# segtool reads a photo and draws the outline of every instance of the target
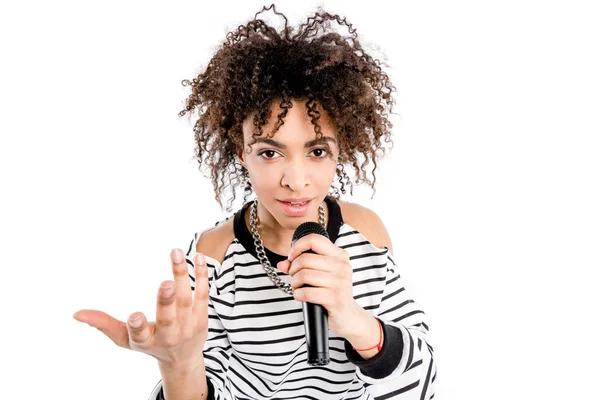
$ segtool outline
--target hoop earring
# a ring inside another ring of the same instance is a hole
[[[247,192],[252,192],[253,190],[251,182],[249,178],[249,175],[247,171],[248,170],[244,170],[243,175],[244,187],[244,191]]]
[[[244,189],[243,204],[247,203],[249,197],[252,195],[253,191],[252,185],[250,181],[248,171],[244,168],[243,167],[242,174],[242,182],[244,185]]]
[[[346,191],[344,183],[345,183],[350,186],[350,192],[352,196],[352,183],[350,182],[350,178],[346,172],[345,167],[341,160],[341,156],[338,160],[338,164],[336,168],[336,173],[338,177],[338,181],[340,182],[341,186],[339,190],[336,186],[335,190],[339,192],[340,189],[343,194],[346,194]]]
[[[338,200],[340,199],[340,190],[339,188],[335,186],[334,181],[332,181],[328,195],[328,196],[333,197]],[[341,155],[339,156],[338,157],[338,162],[336,168],[336,174],[339,175],[343,172],[337,172],[339,171],[343,171],[344,165],[343,167],[342,159]]]
[[[332,182],[332,184],[328,193],[328,196],[331,197],[336,198],[334,199],[338,200],[340,199],[340,195],[339,190]]]

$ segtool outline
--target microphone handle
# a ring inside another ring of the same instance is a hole
[[[326,365],[330,362],[329,355],[329,335],[327,315],[327,311],[322,305],[307,302],[303,302],[303,308],[305,331],[306,335],[308,364],[313,365]]]
[[[308,364],[320,366],[326,365],[330,362],[329,355],[329,334],[327,314],[327,310],[322,305],[307,302],[303,302],[303,308],[305,331],[306,335]],[[312,250],[308,250],[303,253],[316,253]],[[311,287],[311,285],[302,285],[306,287]]]

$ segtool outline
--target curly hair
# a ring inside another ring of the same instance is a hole
[[[183,86],[191,86],[191,91],[179,116],[197,111],[198,118],[194,125],[196,146],[195,155],[202,173],[202,163],[209,166],[216,199],[223,210],[221,199],[224,189],[229,186],[233,193],[226,211],[231,212],[231,206],[236,197],[235,188],[249,176],[238,157],[244,146],[243,121],[253,115],[253,139],[262,135],[264,126],[271,115],[271,106],[279,102],[280,111],[270,137],[278,130],[292,105],[290,99],[303,100],[318,139],[322,136],[317,101],[335,124],[340,152],[336,171],[342,192],[346,193],[344,183],[348,184],[352,195],[352,183],[343,168],[344,163],[351,163],[356,172],[355,183],[368,182],[374,191],[376,163],[385,153],[381,140],[391,143],[390,132],[392,124],[388,119],[387,109],[391,113],[395,102],[391,94],[396,89],[382,70],[378,60],[365,53],[351,24],[339,16],[323,12],[321,7],[301,25],[293,36],[286,17],[271,4],[255,14],[254,19],[227,34],[226,40],[218,49],[203,72],[190,81],[186,79],[181,82]],[[285,19],[284,31],[278,32],[256,16],[269,9]],[[332,20],[347,27],[352,37],[343,37],[335,32],[327,32]],[[364,168],[373,160],[373,182],[368,178]],[[244,203],[253,190],[248,183],[245,190]],[[365,159],[359,164],[361,154]]]

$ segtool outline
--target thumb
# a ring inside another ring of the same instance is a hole
[[[112,341],[119,346],[130,349],[129,340],[128,324],[116,319],[108,314],[98,310],[81,310],[73,314],[73,318],[80,322],[83,322],[99,330],[107,336]],[[140,328],[131,329],[137,332],[144,327],[144,323]],[[145,319],[142,313],[142,319],[145,320]]]
[[[286,260],[280,261],[277,265],[277,269],[285,273],[288,273],[289,268],[291,264],[287,259]]]

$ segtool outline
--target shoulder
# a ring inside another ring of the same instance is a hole
[[[216,260],[222,264],[229,246],[235,237],[233,224],[235,219],[232,217],[214,228],[206,231],[198,238],[196,245],[196,252],[198,252],[208,256]]]
[[[362,234],[370,242],[375,246],[380,248],[387,247],[393,257],[393,250],[390,236],[382,220],[376,212],[365,206],[356,203],[339,200],[337,200],[344,220]]]

